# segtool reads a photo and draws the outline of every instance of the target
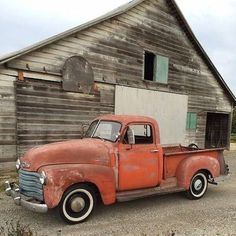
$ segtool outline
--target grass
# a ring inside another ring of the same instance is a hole
[[[236,143],[236,133],[232,133],[231,136],[231,143]]]
[[[14,170],[13,172],[5,173],[5,174],[0,176],[0,192],[6,191],[5,190],[5,184],[4,186],[5,181],[9,180],[11,182],[16,182],[17,184],[18,180],[18,172],[17,174]]]
[[[5,188],[4,183],[0,183],[0,193],[5,191]]]
[[[15,223],[12,221],[5,223],[5,226],[0,226],[0,235],[13,236],[33,236],[38,234],[36,233],[34,233],[30,228],[28,225],[24,225],[19,221],[15,222]]]

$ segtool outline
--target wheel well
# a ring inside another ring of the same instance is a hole
[[[201,169],[203,170],[199,170],[202,172],[206,175],[207,179],[208,180],[213,177],[212,176],[212,175],[210,171],[206,169]]]
[[[85,184],[89,186],[94,190],[96,197],[99,202],[102,201],[100,192],[98,188],[94,183],[88,182],[83,182],[83,184]]]
[[[88,182],[78,182],[80,183],[76,183],[68,187],[64,192],[64,193],[69,189],[73,187],[81,184],[86,185],[93,189],[98,202],[102,202],[102,200],[100,192],[98,188],[94,183]]]

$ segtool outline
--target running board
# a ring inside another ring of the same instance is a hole
[[[170,188],[164,187],[154,187],[156,188],[151,188],[139,190],[130,190],[132,191],[119,192],[116,194],[116,198],[118,202],[122,202],[139,199],[139,198],[143,198],[158,195],[164,195],[166,194],[180,192],[185,191],[185,189],[184,188],[174,187],[168,187]]]

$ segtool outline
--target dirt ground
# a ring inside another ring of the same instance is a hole
[[[181,194],[172,194],[165,196],[142,199],[130,202],[115,204],[111,206],[98,206],[94,213],[88,221],[79,225],[69,226],[64,223],[57,214],[56,209],[46,214],[36,214],[14,205],[11,198],[5,196],[4,193],[0,193],[0,233],[2,228],[9,229],[10,225],[6,226],[6,222],[15,224],[19,221],[21,225],[29,225],[30,229],[38,235],[133,235],[225,235],[236,235],[236,150],[229,152],[225,152],[226,159],[230,167],[231,175],[227,181],[223,182],[217,186],[210,185],[207,193],[201,200],[195,201],[188,200]]]

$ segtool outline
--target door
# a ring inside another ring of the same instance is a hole
[[[171,144],[182,143],[185,141],[186,129],[186,116],[188,108],[188,95],[183,95],[164,92],[147,90],[148,89],[140,89],[121,86],[116,86],[115,95],[115,114],[120,115],[134,115],[148,116],[153,118],[158,121],[160,131],[161,139],[161,144]]]
[[[205,145],[206,148],[214,148],[227,147],[229,143],[229,115],[227,114],[212,113],[208,113],[207,116],[206,134]]]
[[[156,145],[154,142],[153,131],[153,127],[148,124],[137,124],[128,126],[133,130],[134,134],[135,144],[129,145],[127,131],[121,144],[119,148],[119,189],[120,191],[136,189],[144,188],[153,187],[158,185],[158,163],[159,153]]]

